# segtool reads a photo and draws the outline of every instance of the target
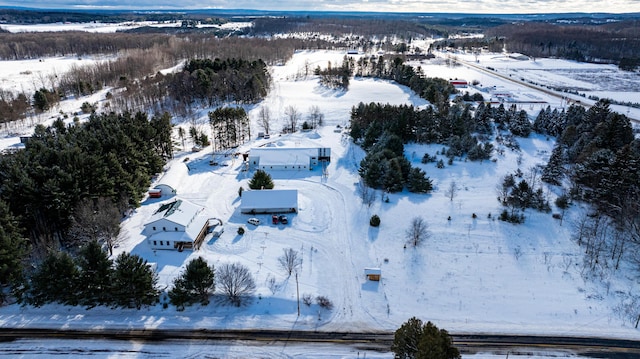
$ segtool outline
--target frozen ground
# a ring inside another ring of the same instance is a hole
[[[638,338],[638,331],[613,311],[616,305],[636,284],[623,278],[610,278],[611,287],[583,280],[580,271],[582,252],[570,238],[570,220],[561,225],[549,215],[528,211],[525,225],[513,225],[495,220],[501,208],[496,200],[496,187],[501,177],[519,167],[524,171],[547,160],[554,142],[536,135],[519,140],[522,153],[507,151],[494,162],[457,162],[443,169],[419,163],[423,153],[436,154],[443,146],[406,145],[406,155],[414,165],[424,169],[436,185],[432,194],[418,195],[405,192],[388,195],[389,203],[378,200],[370,208],[363,206],[355,191],[358,164],[364,153],[335,127],[349,123],[349,110],[360,101],[423,106],[427,104],[408,89],[389,82],[370,79],[355,79],[346,93],[322,88],[315,77],[302,78],[299,71],[305,62],[324,63],[342,58],[344,52],[297,52],[288,64],[273,68],[274,87],[264,102],[248,109],[257,134],[257,113],[262,105],[270,108],[276,131],[284,125],[284,107],[294,105],[306,116],[311,105],[317,105],[325,115],[325,126],[317,131],[284,135],[274,134],[270,140],[254,140],[238,149],[242,151],[269,142],[277,146],[330,146],[333,155],[326,179],[319,170],[304,172],[272,172],[276,187],[298,189],[300,208],[287,225],[272,225],[266,216],[258,216],[263,224],[257,227],[246,225],[247,216],[239,213],[238,187],[246,187],[250,173],[242,172],[240,158],[219,156],[224,166],[209,166],[211,148],[198,153],[179,153],[166,167],[165,179],[179,178],[178,196],[206,206],[211,214],[222,219],[227,229],[220,238],[208,240],[198,252],[151,251],[140,231],[161,201],[148,199],[122,224],[125,241],[116,251],[131,251],[157,264],[161,287],[168,287],[189,260],[202,255],[214,266],[235,261],[249,266],[258,286],[254,300],[239,309],[214,301],[206,307],[195,306],[182,312],[159,305],[138,311],[64,307],[50,305],[39,308],[12,306],[0,308],[0,326],[71,328],[119,327],[126,328],[263,328],[332,331],[392,331],[413,315],[456,333],[488,332],[495,333],[573,335]],[[277,265],[277,257],[289,246],[304,255],[300,279],[300,294],[325,295],[334,303],[333,311],[302,305],[301,316],[297,316],[295,279],[286,277]],[[457,78],[479,79],[484,86],[515,86],[465,67],[425,66],[427,75],[449,78],[452,70],[462,75]],[[413,217],[422,216],[429,224],[432,237],[418,248],[405,247],[404,233]],[[364,267],[380,266],[383,278],[380,283],[365,281]],[[452,180],[457,183],[458,194],[452,201],[443,194]],[[368,226],[370,215],[377,214],[383,219],[379,229]],[[532,89],[515,89],[544,99],[546,96]],[[239,225],[249,229],[243,237],[236,234]],[[79,108],[82,99],[62,106]],[[4,146],[16,137],[5,137],[0,143]],[[353,358],[352,352],[339,356]],[[205,113],[199,122],[206,122]]]

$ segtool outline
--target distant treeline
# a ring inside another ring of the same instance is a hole
[[[622,64],[629,69],[635,68],[638,64],[637,60],[640,59],[640,23],[637,19],[596,25],[563,25],[533,22],[510,24],[488,29],[486,33],[487,38],[497,41],[503,42],[507,51],[521,53],[534,57],[554,57],[580,61]]]

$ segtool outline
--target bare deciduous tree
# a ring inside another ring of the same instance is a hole
[[[411,222],[410,227],[406,231],[407,241],[416,248],[419,245],[427,239],[431,237],[431,233],[428,229],[429,227],[427,222],[423,218],[419,217],[414,217]]]
[[[321,111],[319,107],[320,106],[314,105],[310,107],[309,112],[308,119],[308,123],[311,128],[316,128],[323,125],[324,119],[324,115]]]
[[[302,259],[299,252],[291,248],[286,248],[288,249],[283,249],[283,254],[278,259],[279,264],[282,269],[290,276],[295,272],[299,271],[302,265]]]
[[[223,294],[226,295],[229,301],[236,306],[240,306],[244,298],[252,294],[256,288],[254,280],[248,268],[239,263],[234,263],[230,264],[224,264],[217,268],[216,273],[216,283]]]
[[[72,219],[72,224],[68,234],[70,238],[79,244],[83,244],[92,241],[96,241],[100,243],[105,243],[109,249],[110,255],[112,255],[114,246],[123,238],[118,236],[120,229],[120,225],[121,213],[116,204],[109,198],[100,197],[96,199],[87,198],[83,200],[76,206]]]
[[[270,132],[271,116],[269,108],[265,106],[263,106],[262,108],[261,106],[258,116],[258,123],[260,127],[264,130],[264,133],[269,134]]]
[[[455,198],[458,192],[458,190],[457,183],[453,180],[452,180],[447,188],[445,192],[445,194],[450,200],[451,202]]]
[[[362,178],[361,178],[356,186],[356,190],[358,195],[361,199],[364,205],[370,208],[373,203],[375,202],[377,195],[375,190],[367,186]]]
[[[285,108],[285,114],[287,117],[288,130],[292,132],[295,132],[297,128],[301,115],[299,111],[295,106],[291,105],[290,105]]]

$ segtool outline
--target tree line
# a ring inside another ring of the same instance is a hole
[[[508,24],[489,29],[485,32],[486,37],[504,43],[504,47],[509,51],[521,53],[534,57],[555,57],[579,61],[596,62],[621,63],[628,69],[634,69],[640,56],[640,34],[637,20],[626,20],[613,23],[603,23],[592,25],[581,24],[575,25],[564,25],[542,22],[531,22]]]
[[[167,158],[172,156],[170,115],[166,114],[149,117],[144,113],[128,114],[93,114],[86,123],[66,125],[60,119],[48,128],[38,125],[22,151],[0,156],[0,199],[6,203],[11,214],[19,219],[20,227],[35,249],[44,250],[48,248],[69,247],[75,242],[67,233],[71,227],[73,215],[82,200],[106,197],[121,210],[117,213],[119,219],[126,208],[137,206],[155,173],[159,173]]]

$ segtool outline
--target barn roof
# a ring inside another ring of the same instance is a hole
[[[176,200],[163,204],[156,210],[147,224],[152,223],[163,218],[186,227],[191,223],[198,214],[204,210],[204,207],[195,204],[181,199],[176,199]]]
[[[249,210],[254,209],[258,210],[262,209],[279,208],[298,208],[297,190],[252,190],[250,191],[243,191],[241,199],[241,210]]]

